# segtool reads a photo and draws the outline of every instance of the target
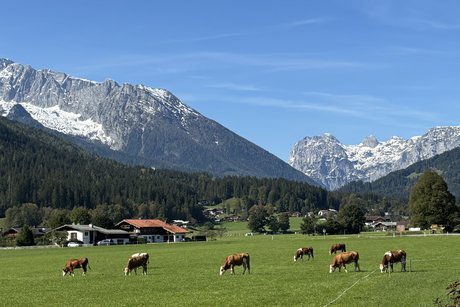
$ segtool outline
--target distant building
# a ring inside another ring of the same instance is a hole
[[[327,219],[331,217],[335,217],[338,213],[337,210],[333,209],[329,209],[325,210],[321,210],[318,212],[318,216],[321,218],[323,218]]]
[[[41,227],[29,227],[32,232],[35,239],[39,238],[45,235],[50,229],[51,228]],[[10,228],[4,232],[2,232],[0,236],[9,237],[15,237],[18,235],[22,228],[20,227],[12,227]]]
[[[106,239],[110,239],[116,244],[125,244],[129,243],[130,236],[128,232],[118,229],[107,229],[90,224],[88,225],[83,225],[67,224],[56,228],[52,231],[66,231],[68,235],[67,241],[73,241],[78,240],[84,243],[82,244],[93,245],[102,240]]]
[[[129,232],[132,237],[143,238],[149,243],[160,242],[181,242],[185,241],[185,236],[188,232],[188,230],[178,226],[166,223],[158,219],[126,219],[115,225],[115,228],[123,230]]]
[[[370,226],[375,230],[373,231],[381,231],[396,230],[397,223],[395,222],[376,222],[369,225]]]

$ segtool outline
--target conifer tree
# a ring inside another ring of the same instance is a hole
[[[35,241],[34,238],[33,233],[29,226],[25,225],[21,228],[21,230],[17,236],[16,241],[16,245],[19,246],[30,246],[35,245]]]

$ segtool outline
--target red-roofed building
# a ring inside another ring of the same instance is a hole
[[[188,230],[175,225],[168,224],[158,219],[125,219],[115,225],[115,228],[122,229],[139,238],[144,238],[148,243],[161,242],[181,242],[185,241],[185,236]]]

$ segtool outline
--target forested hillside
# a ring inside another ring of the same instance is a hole
[[[131,167],[89,154],[78,147],[42,131],[31,129],[21,124],[0,117],[0,217],[5,216],[6,209],[26,203],[36,204],[39,208],[64,209],[71,209],[75,207],[95,208],[100,205],[121,207],[123,212],[120,218],[131,217],[163,217],[169,219],[188,219],[203,223],[202,200],[212,203],[234,197],[242,199],[242,210],[247,210],[254,204],[272,204],[279,212],[288,211],[304,211],[329,207],[338,208],[339,202],[323,189],[303,183],[279,179],[258,179],[254,177],[233,177],[218,178],[202,173],[185,173],[167,170],[155,170],[142,167]]]
[[[460,197],[460,147],[436,156],[430,159],[418,162],[405,169],[391,173],[388,175],[371,183],[355,182],[349,184],[340,189],[340,192],[349,193],[372,193],[384,196],[408,200],[410,192],[420,175],[425,171],[431,169],[437,171],[447,183],[449,191],[455,196],[458,204]]]

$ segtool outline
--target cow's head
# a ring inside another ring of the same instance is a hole
[[[380,269],[381,273],[383,273],[387,270],[388,266],[389,265],[384,265],[383,263],[381,264],[380,265]]]
[[[127,267],[125,267],[123,271],[124,271],[124,275],[127,276],[129,273],[129,268]]]
[[[329,273],[331,273],[335,271],[335,265],[334,267],[331,263]]]
[[[224,274],[226,270],[223,265],[222,267],[221,265],[219,274],[220,276]]]

